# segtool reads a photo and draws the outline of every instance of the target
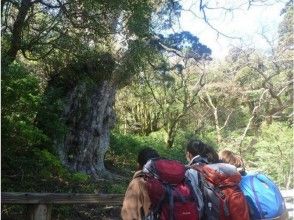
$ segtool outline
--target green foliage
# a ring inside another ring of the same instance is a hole
[[[130,83],[133,76],[138,75],[138,74],[146,69],[148,65],[148,62],[152,62],[156,60],[160,57],[160,53],[153,47],[147,44],[148,43],[144,40],[138,39],[134,40],[129,40],[128,43],[128,50],[125,54],[120,61],[121,63],[120,67],[117,72],[115,76],[116,83],[121,87],[122,87]]]
[[[111,193],[124,194],[126,190],[127,184],[118,183],[114,183],[112,184],[111,185],[111,189],[109,190]]]
[[[164,141],[164,137],[162,131],[152,133],[148,136],[130,135],[126,134],[126,135],[119,133],[112,133],[110,143],[110,149],[106,156],[106,160],[110,160],[116,167],[123,168],[127,168],[132,170],[136,170],[138,152],[145,147],[149,146],[157,150],[161,156],[166,157],[172,159],[176,159],[184,162],[186,161],[185,156],[184,150],[181,146],[177,146],[171,149],[166,149]]]
[[[255,73],[250,67],[246,66],[242,68],[237,72],[236,77],[236,81],[242,86],[247,86],[251,84],[253,79],[256,79],[258,76],[259,75]]]
[[[165,142],[167,134],[166,133],[162,128],[161,130],[152,133],[148,136],[146,137],[146,141],[149,141],[156,140],[160,141],[157,149],[160,155],[167,158],[172,159],[178,160],[184,162],[182,163],[186,163],[187,162],[185,156],[185,154],[184,145],[186,141],[185,137],[181,137],[181,135],[176,136],[175,144],[174,144],[173,148],[170,149],[166,148],[166,144]]]
[[[192,58],[196,60],[206,59],[210,60],[211,50],[207,46],[202,44],[199,42],[199,38],[186,31],[183,31],[183,32],[171,34],[169,35],[165,38],[161,35],[160,34],[161,41],[169,47],[175,49],[179,51],[185,52],[187,58]]]
[[[2,71],[1,91],[2,93],[2,121],[1,125],[2,133],[2,150],[11,149],[17,149],[21,151],[24,151],[31,146],[42,143],[42,142],[47,140],[47,138],[40,129],[38,129],[35,122],[41,99],[41,93],[40,82],[33,74],[29,72],[19,63],[13,63],[6,69]]]
[[[282,12],[284,13],[284,18],[282,22],[280,23],[279,28],[279,48],[280,46],[284,53],[285,51],[285,49],[290,49],[292,44],[293,44],[293,25],[294,21],[293,20],[294,10],[293,1],[289,1],[285,7]]]
[[[33,148],[19,155],[11,155],[11,152],[5,152],[8,153],[9,159],[14,158],[14,161],[8,160],[5,156],[4,158],[6,162],[2,169],[2,191],[17,191],[21,192],[25,191],[34,192],[93,192],[97,186],[91,184],[90,178],[88,175],[80,173],[72,173],[62,165],[58,157],[44,149],[42,150],[38,148]]]
[[[89,182],[90,178],[87,175],[79,173],[72,173],[62,165],[58,157],[48,150],[52,150],[51,146],[45,145],[50,142],[48,138],[36,123],[37,119],[37,115],[40,116],[40,105],[44,105],[44,100],[40,80],[20,64],[15,62],[2,71],[2,122],[1,126],[2,132],[2,177],[2,191],[60,192],[65,191],[86,191],[93,192],[94,188]],[[47,118],[47,126],[51,126],[57,131],[60,127],[57,118],[56,109],[62,105],[60,102],[57,106],[53,104],[48,106],[47,110],[47,116],[53,116]]]
[[[256,150],[255,154],[246,156],[256,164],[256,168],[265,172],[277,182],[279,186],[284,187],[293,188],[294,185],[293,180],[293,132],[293,128],[288,126],[286,123],[276,122],[269,125],[263,124],[261,129],[261,133],[257,140],[257,142],[254,146],[255,150]]]
[[[128,27],[130,34],[134,34],[140,37],[140,38],[148,36],[150,32],[150,25],[152,10],[152,5],[148,0],[145,0],[141,1],[134,1],[134,2],[131,6],[133,10],[132,16],[129,18]]]
[[[66,93],[66,89],[62,87],[54,86],[53,87],[47,88],[42,96],[41,105],[38,112],[38,128],[39,128],[50,138],[48,142],[46,142],[47,148],[50,147],[52,150],[53,140],[62,137],[63,135],[66,131],[66,126],[64,125],[64,121],[62,120],[60,116],[63,111],[64,105],[64,97]]]
[[[162,157],[164,157],[179,160],[183,162],[186,162],[184,150],[181,146],[177,146],[169,150],[166,149],[164,141],[164,131],[159,131],[157,132],[153,132],[148,136],[143,136],[131,134],[124,134],[117,132],[112,132],[110,142],[110,148],[105,156],[105,160],[108,165],[111,164],[111,167],[115,167],[116,173],[119,169],[119,175],[126,175],[130,180],[134,173],[137,168],[137,156],[140,150],[146,147],[151,147],[157,150]],[[118,183],[106,184],[104,187],[105,190],[110,193],[124,193],[129,181],[129,180],[125,181],[122,181]]]
[[[265,123],[262,124],[258,136],[252,134],[245,137],[241,148],[239,148],[240,134],[237,132],[231,132],[224,142],[222,148],[229,149],[236,153],[241,155],[244,159],[246,164],[247,170],[255,170],[264,172],[268,175],[282,188],[293,188],[293,128],[284,122],[274,122],[269,125]]]

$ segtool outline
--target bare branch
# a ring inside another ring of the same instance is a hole
[[[209,27],[215,31],[216,31],[217,35],[220,35],[226,37],[226,38],[241,40],[241,38],[239,37],[230,36],[224,33],[218,29],[214,27],[215,26],[211,24],[208,19],[206,15],[206,13],[203,7],[201,10],[201,11],[203,15],[202,19],[201,17],[200,17],[194,12],[190,9],[183,9],[183,11],[187,11],[191,13],[194,16],[203,20],[204,20],[204,21]]]
[[[227,124],[229,120],[231,115],[233,112],[233,110],[232,110],[227,117],[225,123],[224,121],[224,125],[219,129],[221,130],[226,127]]]
[[[156,96],[154,91],[153,88],[149,82],[149,81],[146,76],[145,73],[143,73],[143,77],[145,82],[150,90],[152,96],[161,109],[163,113],[164,111],[164,109],[162,105]],[[149,60],[148,62],[150,63]]]

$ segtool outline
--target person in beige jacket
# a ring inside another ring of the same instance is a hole
[[[138,157],[137,161],[138,165],[138,171],[135,173],[133,178],[129,184],[127,189],[125,195],[121,212],[121,216],[123,220],[138,220],[145,219],[150,213],[151,202],[149,198],[148,193],[146,186],[146,182],[141,175],[143,167],[147,162],[149,160],[153,158],[158,158],[159,156],[156,150],[149,147],[143,149],[138,153]]]

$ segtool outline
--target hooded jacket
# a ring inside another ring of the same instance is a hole
[[[144,219],[144,217],[148,215],[150,211],[151,202],[148,193],[146,186],[146,182],[142,176],[140,176],[141,171],[137,171],[134,175],[134,176],[131,182],[130,182],[126,191],[121,212],[121,216],[123,220],[140,220]]]

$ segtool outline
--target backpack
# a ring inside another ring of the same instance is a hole
[[[249,220],[249,212],[246,200],[239,186],[239,184],[241,177],[235,166],[228,164],[223,163],[209,164],[200,163],[190,166],[197,170],[200,174],[200,187],[202,191],[204,199],[204,213],[203,219],[208,220]]]
[[[186,167],[179,161],[158,158],[156,159],[152,159],[147,162],[143,168],[142,175],[146,181],[146,185],[148,193],[151,203],[151,214],[145,219],[172,220],[200,220],[199,214],[200,215],[198,208],[197,197],[188,178],[185,177]]]
[[[286,213],[286,209],[284,200],[277,186],[268,177],[261,173],[250,173],[242,177],[240,184],[241,189],[243,192],[248,203],[250,211],[251,219],[270,219],[275,218],[281,216]]]

